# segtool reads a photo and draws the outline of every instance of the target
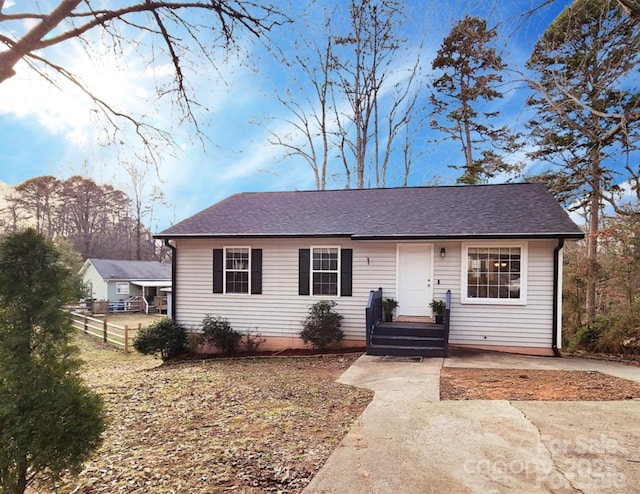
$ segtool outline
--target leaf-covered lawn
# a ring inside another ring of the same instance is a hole
[[[358,358],[360,354],[347,354],[316,357],[299,357],[193,361],[161,366],[159,360],[97,348],[93,343],[80,337],[79,342],[86,362],[86,381],[104,397],[110,423],[102,446],[78,477],[70,477],[56,488],[56,492],[95,493],[129,493],[300,492],[315,474],[372,398],[370,391],[337,384],[333,381]]]

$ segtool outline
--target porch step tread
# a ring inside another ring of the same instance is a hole
[[[413,345],[409,343],[402,345],[398,345],[396,344],[392,345],[380,343],[376,343],[369,346],[372,348],[399,349],[425,349],[429,350],[431,349],[444,350],[445,346],[443,345]]]
[[[410,329],[439,329],[444,327],[444,325],[431,322],[414,322],[402,321],[384,322],[384,321],[376,324],[376,327],[381,328],[391,328],[395,329],[399,328]]]
[[[373,338],[381,338],[395,340],[404,340],[411,339],[409,340],[430,341],[443,341],[445,336],[441,335],[436,336],[430,335],[420,335],[416,334],[412,335],[374,333]]]
[[[446,344],[443,338],[426,338],[422,339],[414,338],[405,338],[399,337],[395,338],[387,337],[373,337],[372,343],[377,345],[396,346],[401,346],[405,345],[412,346],[437,346],[442,347]]]
[[[437,357],[447,357],[447,349],[442,347],[417,346],[385,345],[379,345],[371,344],[367,352],[370,355],[387,356],[385,355],[396,356],[414,356]]]
[[[421,338],[445,338],[445,330],[422,330],[400,329],[394,329],[392,330],[376,328],[374,332],[374,337],[398,337]]]

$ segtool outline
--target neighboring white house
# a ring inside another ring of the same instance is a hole
[[[541,182],[519,184],[236,194],[156,235],[174,249],[173,317],[188,328],[197,328],[206,314],[225,317],[236,330],[257,329],[267,340],[266,348],[300,347],[299,331],[310,306],[323,298],[337,301],[336,310],[343,315],[344,345],[365,345],[365,310],[371,291],[382,287],[384,297],[395,297],[399,303],[396,314],[405,320],[420,320],[432,316],[429,304],[433,299],[444,299],[448,289],[452,295],[449,325],[449,345],[546,355],[556,352],[561,340],[562,248],[566,239],[579,239],[584,236]]]
[[[83,281],[92,300],[109,301],[110,310],[120,310],[124,308],[127,301],[135,297],[144,297],[146,301],[144,312],[148,312],[148,305],[153,306],[155,297],[164,297],[165,293],[159,290],[171,286],[171,265],[154,261],[120,260],[112,260],[91,258],[86,260],[80,271]],[[166,302],[162,308],[166,311]]]

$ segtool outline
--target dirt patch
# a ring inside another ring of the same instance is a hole
[[[307,485],[370,401],[373,393],[367,390],[341,385],[334,382],[361,354],[348,354],[307,357],[188,361],[170,365],[160,365],[160,361],[134,354],[128,355],[98,348],[90,341],[80,336],[79,344],[88,363],[84,374],[88,383],[105,398],[109,421],[104,443],[78,477],[67,477],[51,492],[70,493],[200,493],[233,492],[252,493],[275,492],[298,493]]]
[[[440,387],[440,400],[500,400],[523,401],[600,401],[640,399],[640,384],[627,380],[596,372],[550,370],[484,369],[450,368],[444,367],[441,372]]]
[[[122,327],[127,326],[132,329],[136,329],[140,323],[140,327],[144,327],[166,316],[153,315],[142,313],[114,313],[112,314],[91,316],[101,320],[105,319],[110,323]]]

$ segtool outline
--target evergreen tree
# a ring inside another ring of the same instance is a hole
[[[434,92],[429,99],[433,106],[431,127],[445,134],[445,139],[459,142],[464,158],[464,166],[452,166],[464,172],[458,179],[458,183],[473,184],[482,183],[502,172],[514,171],[515,167],[505,162],[499,151],[507,152],[515,146],[515,138],[506,126],[496,127],[490,122],[499,116],[499,112],[482,111],[482,106],[502,97],[502,93],[496,88],[503,83],[502,73],[507,67],[492,45],[495,40],[497,33],[495,28],[489,29],[485,20],[467,15],[455,25],[444,40],[432,64],[432,68],[443,73],[433,82]]]
[[[598,274],[598,240],[601,210],[605,204],[617,209],[621,184],[629,185],[636,195],[640,194],[639,170],[633,164],[633,153],[638,151],[640,116],[640,91],[638,87],[638,70],[640,62],[640,25],[627,15],[615,0],[575,0],[548,28],[535,46],[527,67],[536,73],[536,79],[529,82],[534,92],[528,103],[537,113],[530,123],[532,142],[536,147],[530,156],[556,167],[545,174],[553,191],[573,207],[585,209],[588,219],[587,254],[589,268],[585,278],[587,322],[592,321],[596,314],[596,285]]]
[[[0,488],[2,493],[21,494],[32,480],[53,481],[66,469],[76,470],[100,443],[104,424],[101,399],[84,385],[78,373],[80,363],[76,350],[71,344],[72,329],[68,313],[62,307],[75,297],[77,285],[70,269],[62,261],[61,255],[53,244],[32,229],[7,236],[0,244]]]

